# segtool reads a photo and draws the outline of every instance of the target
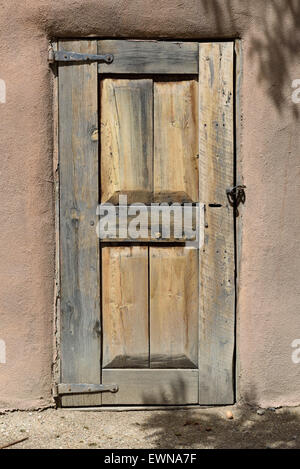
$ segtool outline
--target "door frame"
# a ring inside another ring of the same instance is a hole
[[[59,145],[59,128],[58,83],[58,68],[56,64],[51,64],[53,75],[52,100],[53,124],[53,172],[55,212],[55,242],[56,246],[55,255],[54,313],[53,342],[53,364],[52,368],[53,380],[52,394],[58,407],[61,403],[56,386],[61,382],[60,378],[61,366],[61,310],[60,306],[61,298],[60,264],[61,260],[60,249],[60,204]],[[234,170],[233,179],[235,185],[243,183],[243,176],[241,156],[242,110],[242,94],[241,90],[243,78],[243,55],[242,40],[238,38],[215,39],[205,40],[196,38],[182,39],[175,39],[147,38],[147,41],[174,41],[207,43],[233,42],[234,46],[233,69],[233,87],[234,91],[233,98],[234,104],[233,108],[234,138],[233,144],[234,152]],[[243,219],[241,207],[239,217],[234,217],[234,244],[235,266],[235,317],[233,375],[233,381],[234,404],[238,399],[238,381],[240,365],[239,360],[239,345],[238,341],[239,321],[238,313],[239,295],[239,283],[241,256]],[[150,409],[159,408],[202,407],[207,404],[199,404],[190,406],[159,405],[151,406],[120,406],[120,408]],[[54,51],[58,49],[58,43],[64,39],[50,41]],[[102,40],[106,38],[73,38],[80,41]],[[97,410],[118,409],[118,406],[111,407],[99,406]],[[137,40],[141,38],[114,38],[107,39]]]

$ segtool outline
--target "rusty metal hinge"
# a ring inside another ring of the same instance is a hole
[[[246,200],[246,196],[245,192],[246,186],[244,185],[236,185],[238,186],[228,188],[226,191],[227,197],[230,204],[235,210],[235,216],[239,215],[238,207],[240,203],[244,204]]]
[[[51,63],[60,62],[98,62],[102,63],[111,64],[115,57],[111,54],[98,55],[94,54],[85,54],[66,51],[64,50],[56,51],[50,46],[49,51],[48,61]]]
[[[119,389],[118,385],[114,384],[67,384],[61,383],[63,384],[56,384],[54,388],[54,392],[53,393],[55,397],[60,395],[71,394],[89,394],[103,392],[109,392],[116,393]]]

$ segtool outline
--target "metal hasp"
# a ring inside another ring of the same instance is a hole
[[[114,384],[109,384],[105,385],[101,384],[56,384],[56,395],[73,394],[89,394],[103,392],[110,392],[114,393],[119,390],[118,385]]]
[[[49,55],[48,60],[50,63],[61,62],[96,62],[110,64],[114,61],[114,56],[111,54],[98,55],[90,54],[84,54],[66,51],[63,50],[59,51],[54,51],[53,48],[49,48]]]
[[[238,186],[228,188],[226,191],[227,197],[230,204],[235,210],[235,215],[238,216],[239,214],[238,207],[240,203],[244,204],[246,200],[246,196],[245,192],[246,186],[244,185],[236,185]]]

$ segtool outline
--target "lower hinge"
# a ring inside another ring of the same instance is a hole
[[[110,392],[114,393],[119,390],[118,385],[114,384],[67,384],[61,383],[63,384],[55,384],[53,392],[54,398],[60,395],[71,394],[89,394],[103,392]]]

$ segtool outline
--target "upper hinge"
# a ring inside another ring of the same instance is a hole
[[[115,57],[111,54],[98,55],[94,54],[85,54],[66,51],[64,50],[56,51],[50,46],[49,51],[48,59],[49,63],[62,62],[98,62],[102,63],[111,64]]]

